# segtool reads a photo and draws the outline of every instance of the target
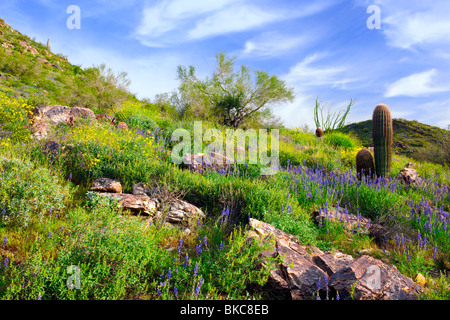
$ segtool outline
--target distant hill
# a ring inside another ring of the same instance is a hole
[[[450,165],[450,131],[433,126],[421,123],[417,121],[412,121],[401,119],[393,119],[394,139],[394,152],[397,154],[402,154],[417,160]],[[361,122],[355,123],[345,126],[341,131],[352,134],[362,142],[364,147],[368,147],[372,146],[372,120],[369,120]]]

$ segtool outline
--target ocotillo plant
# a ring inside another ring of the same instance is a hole
[[[367,175],[371,176],[375,174],[375,170],[373,158],[371,153],[366,149],[362,149],[357,153],[356,158],[356,166],[357,174],[359,174],[361,179],[363,175]]]
[[[374,145],[375,165],[376,175],[380,177],[388,177],[390,172],[392,152],[393,136],[393,129],[391,113],[387,105],[381,104],[374,109],[372,121],[372,136]]]

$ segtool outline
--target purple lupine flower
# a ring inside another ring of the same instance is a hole
[[[3,243],[3,249],[5,249],[7,244],[7,238],[5,235]]]
[[[52,214],[52,208],[49,208],[49,216],[53,215]]]
[[[197,277],[196,276],[198,272],[198,268],[199,269],[198,263],[196,263],[194,267],[194,273],[193,277]]]
[[[37,300],[41,300],[41,295],[40,294],[37,296]]]
[[[219,250],[222,250],[223,248],[223,244],[221,241],[219,248]]]
[[[185,265],[188,266],[189,266],[190,262],[189,264],[189,257],[187,253],[186,252],[185,261]]]
[[[438,249],[436,245],[433,252],[433,259],[436,260],[437,255],[437,251]]]
[[[207,236],[205,236],[203,240],[203,245],[206,246],[207,246]]]
[[[4,261],[4,265],[5,269],[8,269],[9,267],[9,259],[7,256]]]
[[[194,294],[195,294],[195,298],[197,298],[200,292],[201,287],[203,283],[203,278],[201,277],[200,276],[198,286],[196,288]]]
[[[200,242],[196,247],[196,252],[198,256],[200,256],[202,252],[202,243]]]
[[[4,218],[6,213],[6,209],[3,208],[2,211],[2,217]]]
[[[171,278],[172,272],[169,268],[167,275],[167,280],[170,280]]]
[[[47,236],[50,237],[51,237],[51,232],[49,231]]]
[[[160,298],[161,294],[161,291],[159,287],[157,289],[157,294]]]
[[[174,288],[175,289],[173,289],[175,297],[178,297],[178,289],[175,285]]]
[[[178,249],[178,255],[180,255],[182,247],[183,241],[182,237],[179,242]]]

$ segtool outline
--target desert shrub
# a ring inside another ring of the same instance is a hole
[[[5,223],[12,223],[21,226],[27,226],[33,218],[37,218],[49,213],[49,211],[58,212],[65,208],[64,200],[68,195],[68,188],[62,184],[61,180],[46,168],[42,167],[35,167],[29,160],[19,160],[2,157],[0,160],[0,208],[2,210],[2,221]]]
[[[358,144],[356,140],[345,134],[338,132],[331,132],[324,135],[324,142],[329,145],[336,147],[341,147],[346,149],[350,149],[355,148]]]
[[[141,129],[146,130],[152,131],[156,127],[156,123],[150,118],[146,116],[137,114],[135,114],[130,116],[124,120],[127,124],[128,126],[132,127],[136,127]]]
[[[89,183],[94,179],[104,177],[118,179],[122,184],[124,192],[130,191],[133,184],[140,182],[147,182],[152,175],[155,161],[159,161],[163,151],[155,145],[153,137],[144,133],[138,134],[130,130],[122,130],[106,126],[88,127],[73,127],[67,132],[66,137],[71,145],[67,145],[66,151],[63,157],[63,161],[68,171],[67,175],[71,174],[75,182],[85,184]]]

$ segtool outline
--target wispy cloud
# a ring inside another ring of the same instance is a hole
[[[389,45],[400,48],[405,49],[425,48],[432,49],[434,45],[444,46],[450,46],[450,21],[449,17],[450,7],[450,2],[446,0],[433,0],[432,2],[416,0],[411,0],[406,3],[402,1],[376,0],[375,3],[381,7],[382,25],[382,30],[388,40]]]
[[[171,1],[164,0],[143,9],[142,18],[135,30],[135,36],[143,45],[159,47],[176,44],[182,42],[198,40],[261,28],[275,22],[287,21],[314,15],[333,5],[331,0],[323,0],[313,3],[299,3],[295,6],[284,3],[275,5],[271,4],[267,1],[255,0],[226,0],[208,1],[194,0],[190,1],[178,0]]]
[[[274,31],[269,32],[265,32],[256,37],[251,39],[246,42],[243,50],[242,51],[242,56],[263,57],[272,57],[281,55],[292,51],[296,49],[301,46],[305,46],[310,45],[313,41],[311,36],[302,35],[292,36],[285,35]]]
[[[239,6],[233,6],[215,13],[197,22],[196,27],[189,31],[188,36],[191,39],[201,39],[213,36],[249,30],[266,25],[266,24],[283,19],[285,16],[279,13],[267,12],[256,7],[245,5],[241,5]]]
[[[386,97],[405,96],[416,97],[432,93],[443,92],[450,91],[450,85],[445,85],[437,84],[436,78],[438,74],[435,68],[427,71],[413,74],[409,76],[400,79],[389,85],[388,84],[387,90],[384,95]]]
[[[341,87],[346,84],[352,82],[357,81],[357,79],[346,76],[346,74],[349,69],[348,67],[340,65],[330,65],[322,64],[319,66],[312,66],[313,63],[321,60],[327,56],[325,53],[315,53],[308,56],[302,61],[291,68],[288,74],[287,74],[282,77],[289,83],[298,84],[305,86],[320,86],[329,85],[333,87]]]

